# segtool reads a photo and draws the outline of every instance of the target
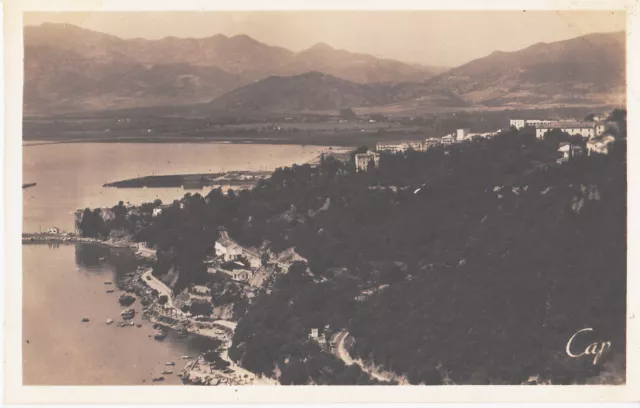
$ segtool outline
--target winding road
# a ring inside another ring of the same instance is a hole
[[[346,338],[349,336],[349,332],[345,330],[342,330],[332,337],[332,343],[336,344],[334,351],[335,356],[340,359],[348,366],[356,364],[366,373],[373,378],[380,381],[398,381],[400,385],[405,383],[404,379],[400,378],[394,373],[377,369],[374,364],[368,365],[370,366],[365,365],[361,359],[354,360],[346,349],[345,342]]]

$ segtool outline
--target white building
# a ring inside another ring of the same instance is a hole
[[[467,136],[470,132],[470,129],[466,128],[456,129],[456,140],[459,141],[463,141]]]
[[[441,140],[435,137],[431,137],[426,139],[423,144],[424,145],[424,149],[426,150],[430,148],[438,145],[441,144]]]
[[[536,125],[536,138],[542,139],[546,133],[555,129],[558,129],[570,135],[581,135],[581,136],[589,139],[597,136],[600,130],[597,123],[593,122],[585,122],[575,121],[567,122],[564,121],[560,122],[555,122],[544,124]],[[605,131],[602,126],[602,131]]]
[[[58,234],[60,233],[60,229],[57,227],[51,227],[47,229],[47,233],[52,234]]]
[[[220,231],[221,238],[216,241],[214,246],[216,255],[223,258],[225,262],[233,261],[237,259],[242,253],[241,247],[228,237],[227,231]]]
[[[592,152],[607,155],[609,152],[610,146],[614,141],[615,143],[615,139],[612,135],[608,135],[608,134],[601,137],[597,137],[592,139],[588,141],[586,145],[588,150],[588,155],[591,155]]]
[[[156,217],[162,213],[162,207],[157,207],[153,209],[152,216],[155,217]]]
[[[367,171],[370,162],[373,162],[374,166],[378,168],[380,158],[380,154],[375,152],[368,152],[366,153],[360,153],[355,155],[355,159],[356,171]]]
[[[452,134],[448,134],[441,138],[441,140],[442,144],[447,145],[448,145],[452,144],[455,140],[454,135]]]
[[[525,120],[523,119],[510,119],[509,126],[510,127],[514,127],[517,129],[521,129],[525,127]]]
[[[405,142],[400,142],[402,143],[377,143],[376,146],[376,151],[379,152],[390,152],[392,153],[405,152],[409,149],[409,145]]]

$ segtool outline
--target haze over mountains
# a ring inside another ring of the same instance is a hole
[[[567,103],[600,103],[623,92],[625,83],[625,33],[594,34],[556,43],[535,45],[520,51],[508,53],[498,52],[445,72],[445,68],[416,65],[335,49],[323,43],[299,52],[264,44],[246,35],[228,37],[221,35],[197,39],[166,38],[159,40],[134,39],[128,40],[70,25],[45,23],[39,26],[24,27],[25,79],[24,92],[25,112],[41,114],[147,106],[167,106],[200,104],[212,110],[257,111],[312,111],[354,107],[417,106],[421,108],[476,105],[506,105],[516,103],[560,102]]]

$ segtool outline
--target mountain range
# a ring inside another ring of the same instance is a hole
[[[489,106],[551,101],[589,103],[624,94],[625,76],[625,33],[593,34],[565,41],[548,44],[541,43],[516,52],[496,52],[453,69],[413,64],[335,49],[326,44],[318,44],[299,52],[265,44],[245,35],[228,36],[220,35],[204,38],[124,39],[66,24],[45,23],[39,26],[27,26],[24,30],[25,55],[24,112],[39,114],[151,106],[168,106],[200,104],[207,109],[245,111],[315,111],[352,107],[417,106],[421,108],[482,105]]]

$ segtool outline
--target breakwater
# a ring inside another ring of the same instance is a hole
[[[200,188],[207,186],[224,185],[231,185],[252,186],[259,180],[268,176],[272,173],[261,171],[256,172],[250,171],[233,171],[235,172],[195,174],[169,175],[156,175],[140,177],[103,184],[103,187],[122,188]]]

